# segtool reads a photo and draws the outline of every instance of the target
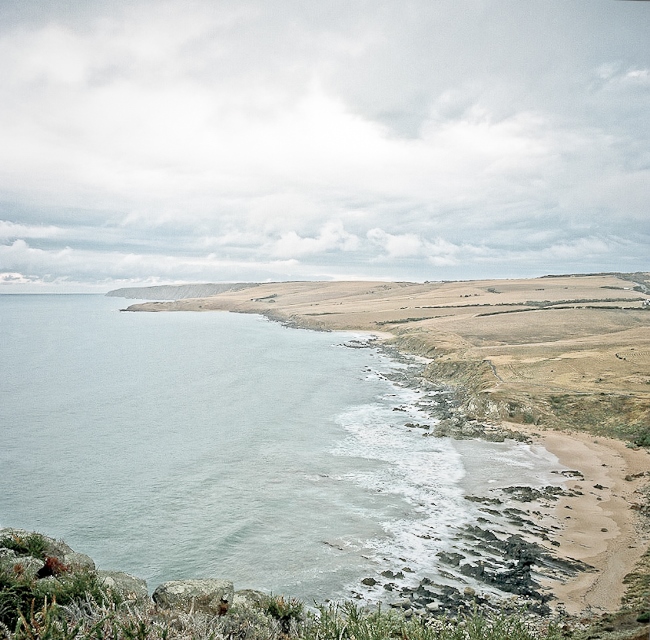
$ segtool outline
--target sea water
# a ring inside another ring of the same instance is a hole
[[[125,301],[93,295],[0,295],[0,526],[37,530],[65,540],[76,550],[91,555],[100,568],[125,571],[147,580],[150,590],[165,580],[195,577],[215,577],[233,580],[237,589],[254,588],[318,601],[358,594],[369,599],[378,597],[360,583],[364,577],[405,568],[418,578],[436,573],[438,551],[453,548],[455,533],[481,515],[463,496],[477,484],[548,483],[558,460],[540,448],[510,444],[460,443],[444,438],[423,437],[423,431],[406,424],[432,422],[437,392],[391,382],[391,373],[420,365],[395,361],[369,342],[367,348],[355,348],[367,338],[353,333],[326,333],[288,328],[259,316],[222,313],[120,313]]]

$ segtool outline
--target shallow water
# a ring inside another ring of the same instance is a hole
[[[351,349],[343,344],[356,336],[289,329],[256,316],[221,313],[118,313],[125,301],[97,296],[1,296],[0,301],[0,525],[33,529],[65,539],[75,550],[90,554],[101,568],[116,568],[147,579],[151,589],[164,580],[186,577],[220,577],[234,580],[236,588],[255,588],[317,600],[348,595],[364,576],[408,565],[419,577],[436,571],[435,553],[453,544],[454,530],[476,520],[477,510],[462,496],[492,482],[549,483],[558,461],[542,450],[509,444],[465,443],[422,436],[422,430],[404,428],[406,422],[433,422],[428,408],[436,403],[436,392],[397,386],[382,374],[413,365],[395,363],[375,348]]]

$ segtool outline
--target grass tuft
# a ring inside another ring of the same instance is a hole
[[[115,596],[102,589],[95,573],[88,570],[67,571],[41,579],[33,578],[6,568],[0,568],[0,623],[12,630],[22,620],[32,619],[35,611],[39,612],[50,603],[60,605],[67,605],[77,601],[82,601],[90,597],[99,602],[112,600]]]
[[[31,556],[41,560],[45,560],[48,544],[46,538],[40,534],[36,533],[30,533],[26,535],[21,535],[13,533],[0,538],[0,547],[14,551],[18,556]]]

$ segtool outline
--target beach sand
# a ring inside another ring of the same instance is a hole
[[[583,495],[561,497],[551,510],[537,507],[544,514],[539,524],[560,527],[555,538],[561,545],[554,550],[558,556],[582,561],[595,568],[595,572],[585,572],[564,583],[553,581],[548,583],[557,598],[555,605],[560,604],[571,614],[577,614],[589,608],[600,612],[617,610],[625,591],[624,578],[631,571],[647,548],[648,537],[631,506],[640,501],[638,489],[648,482],[648,478],[641,475],[628,481],[624,478],[650,472],[650,456],[647,450],[627,448],[623,442],[576,432],[541,431],[518,425],[511,425],[531,436],[532,440],[555,455],[565,469],[578,471],[583,475],[569,478],[564,483],[567,488],[580,491]]]

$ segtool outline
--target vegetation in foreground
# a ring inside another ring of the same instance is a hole
[[[40,534],[15,532],[0,539],[0,640],[408,640],[547,640],[574,639],[638,640],[647,638],[648,630],[639,625],[650,618],[646,608],[641,616],[632,611],[559,626],[550,620],[522,612],[514,615],[480,612],[454,617],[421,617],[391,608],[365,609],[353,603],[334,604],[308,609],[298,600],[253,593],[262,597],[244,598],[217,614],[191,608],[190,612],[158,607],[151,601],[130,600],[117,590],[107,588],[93,569],[77,565],[68,565],[55,555],[58,543]],[[646,591],[641,587],[640,599],[647,605]]]
[[[321,607],[313,611],[306,611],[301,603],[272,597],[262,607],[234,606],[225,616],[213,616],[202,613],[188,613],[131,607],[104,600],[101,605],[89,597],[64,606],[46,602],[39,610],[32,606],[27,614],[21,612],[14,630],[0,624],[0,636],[10,640],[195,640],[202,639],[223,640],[448,640],[559,640],[562,636],[556,628],[532,629],[527,627],[522,616],[497,616],[490,618],[474,615],[453,619],[410,620],[395,611],[365,611],[350,603]]]

